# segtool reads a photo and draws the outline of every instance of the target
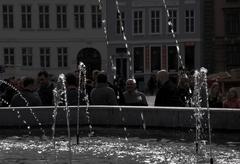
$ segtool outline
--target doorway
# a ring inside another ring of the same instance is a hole
[[[84,63],[86,67],[87,72],[86,74],[87,78],[92,78],[92,71],[95,70],[101,70],[101,56],[100,54],[96,49],[92,48],[85,48],[81,50],[80,50],[77,56],[77,67],[80,61]]]

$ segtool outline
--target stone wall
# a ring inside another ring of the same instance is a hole
[[[136,127],[143,128],[143,124],[145,124],[147,129],[154,128],[195,128],[194,108],[172,107],[146,107],[108,106],[110,107],[102,106],[91,106],[88,108],[89,112],[89,120],[87,119],[86,114],[86,107],[82,105],[79,109],[80,126],[86,126],[90,123],[93,127],[95,126],[112,127],[116,126]],[[240,109],[212,108],[210,109],[211,116],[211,126],[213,129],[234,130],[240,130]],[[16,108],[14,112],[11,108],[0,108],[0,127],[22,126],[26,125],[22,122],[25,120],[27,125],[34,126],[39,126],[29,108],[23,108]],[[31,109],[35,115],[38,119],[41,124],[47,126],[51,126],[53,123],[53,116],[52,118],[54,107],[35,107]],[[63,107],[58,109],[58,112],[56,120],[57,125],[67,125],[66,116],[66,112]],[[69,107],[70,111],[70,116],[69,118],[71,125],[76,125],[77,119],[77,107]],[[203,108],[204,116],[205,120],[203,121],[206,127],[207,121],[207,110]],[[18,115],[16,111],[19,111],[20,115]]]

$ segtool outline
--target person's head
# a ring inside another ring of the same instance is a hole
[[[17,82],[17,87],[15,87],[19,90],[23,90],[24,86],[23,88],[23,81],[25,77],[24,75],[23,77],[21,77],[16,80]]]
[[[227,95],[227,99],[229,100],[238,98],[238,96],[237,89],[235,88],[230,88]]]
[[[49,78],[49,75],[47,71],[40,71],[38,74],[38,80],[40,85],[43,86],[48,85],[49,81],[48,76]]]
[[[96,81],[98,74],[102,71],[97,70],[93,70],[92,73],[92,80],[95,81]]]
[[[128,92],[132,92],[132,91],[136,90],[136,80],[134,79],[128,79],[126,82],[126,88]]]
[[[77,80],[76,76],[72,73],[68,73],[66,76],[66,82],[67,86],[77,86]]]
[[[9,77],[7,82],[12,85],[15,86],[16,86],[16,80],[14,76],[13,77]]]
[[[161,83],[162,84],[163,84],[167,81],[169,80],[169,73],[165,70],[161,70],[157,72],[157,81]]]
[[[102,72],[98,74],[96,78],[97,83],[107,83],[107,77],[105,73]]]
[[[29,91],[34,91],[35,89],[35,87],[34,82],[35,82],[33,78],[29,77],[24,77],[22,82],[23,88],[24,89],[31,90]]]
[[[214,82],[211,86],[209,91],[211,95],[212,94],[216,94],[220,93],[221,87],[220,89],[220,84],[218,82]]]

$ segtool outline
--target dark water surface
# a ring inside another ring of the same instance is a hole
[[[69,154],[67,132],[66,128],[56,128],[56,144],[54,149],[51,135],[51,131],[47,132],[46,136],[42,136],[38,134],[37,129],[32,130],[32,135],[26,135],[29,133],[25,130],[17,129],[1,129],[0,146],[0,164],[62,164],[71,162],[74,164],[133,164],[141,163],[150,164],[168,163],[172,164],[177,163],[188,164],[197,163],[209,163],[209,147],[203,144],[201,144],[200,150],[197,156],[195,152],[194,135],[194,131],[188,131],[166,130],[146,130],[128,129],[125,136],[122,128],[99,128],[95,129],[95,134],[91,137],[87,137],[87,129],[81,131],[81,135],[79,141],[79,145],[76,144],[76,138],[74,135],[74,129],[71,130],[72,134],[71,143],[72,147],[71,160]],[[213,134],[212,154],[214,159],[214,163],[225,164],[240,164],[240,148],[239,135],[234,133],[227,132],[223,133],[217,132]]]

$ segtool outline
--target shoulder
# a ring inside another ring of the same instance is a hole
[[[20,94],[18,93],[14,95],[12,99],[15,99],[13,100],[20,98]]]
[[[144,93],[140,91],[136,91],[136,94],[141,96],[145,96],[145,94]]]
[[[114,89],[108,86],[107,85],[106,90],[108,90],[112,92],[114,92]]]

